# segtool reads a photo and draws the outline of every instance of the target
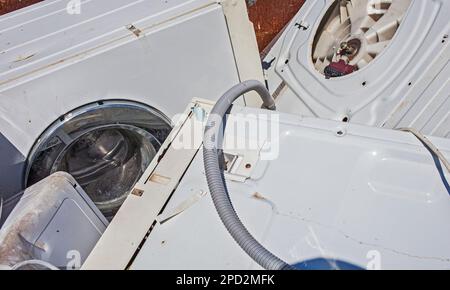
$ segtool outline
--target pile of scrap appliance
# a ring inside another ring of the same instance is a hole
[[[2,269],[442,269],[450,269],[450,162],[450,64],[449,59],[450,1],[440,0],[308,0],[261,59],[244,0],[144,0],[100,0],[83,2],[77,7],[67,7],[67,2],[47,0],[0,17],[0,182],[1,204],[0,263]]]

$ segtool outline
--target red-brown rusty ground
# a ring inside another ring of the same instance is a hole
[[[257,0],[255,5],[249,7],[249,12],[250,18],[254,25],[260,50],[262,51],[298,11],[305,1],[306,0]],[[41,1],[42,0],[0,0],[0,15],[16,10]]]
[[[42,1],[40,0],[0,0],[0,15],[8,13],[13,11],[36,3]]]
[[[254,25],[260,51],[262,51],[296,14],[304,3],[306,0],[257,0],[256,4],[250,7],[249,8],[249,16]]]

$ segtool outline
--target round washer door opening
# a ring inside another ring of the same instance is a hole
[[[107,218],[112,218],[125,200],[154,157],[171,130],[170,120],[152,108],[141,104],[125,101],[105,101],[99,103],[91,104],[78,109],[67,114],[54,123],[42,134],[29,155],[26,178],[27,187],[58,171],[65,171],[73,176]]]

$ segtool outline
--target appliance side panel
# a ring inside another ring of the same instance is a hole
[[[109,43],[103,47],[85,52],[80,52],[74,57],[43,69],[15,82],[14,86],[0,88],[0,116],[1,134],[18,157],[0,165],[0,172],[7,172],[14,166],[21,164],[42,132],[56,120],[65,114],[83,105],[101,100],[122,99],[144,103],[157,109],[170,118],[182,113],[192,98],[217,99],[228,89],[239,81],[235,62],[226,24],[221,6],[215,4],[166,22],[156,27],[148,27],[143,23],[135,27],[141,30],[139,37],[130,31],[125,39]],[[3,182],[0,192],[7,195],[17,193],[11,188],[3,188]],[[14,170],[15,174],[21,174],[21,170]]]

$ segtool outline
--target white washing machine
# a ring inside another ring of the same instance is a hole
[[[224,158],[223,179],[227,186],[228,197],[245,227],[264,247],[296,269],[369,269],[373,270],[418,269],[448,269],[450,265],[450,230],[445,225],[450,217],[449,186],[450,171],[412,134],[408,133],[264,110],[234,106],[225,125],[223,143]],[[228,232],[213,202],[213,187],[208,185],[204,160],[203,127],[207,123],[202,110],[210,112],[215,103],[194,100],[192,113],[172,133],[167,142],[164,156],[150,166],[136,185],[135,194],[130,195],[94,248],[82,268],[89,270],[107,269],[224,270],[262,269],[239,245]],[[443,159],[450,157],[450,140],[437,137],[428,138],[440,151]],[[180,150],[180,140],[191,140],[195,146]],[[259,128],[250,130],[235,128]]]
[[[212,0],[92,0],[81,1],[49,0],[0,17],[0,196],[6,200],[27,187],[56,171],[67,171],[75,177],[104,214],[112,216],[152,159],[171,129],[173,117],[182,111],[193,97],[216,99],[231,86],[245,79],[262,79],[262,75],[255,36],[248,18],[244,0],[216,1]]]
[[[292,21],[265,60],[271,91],[276,93],[278,108],[283,111],[309,116],[380,127],[391,128],[412,127],[428,135],[450,138],[450,100],[449,96],[450,58],[449,36],[450,24],[448,17],[450,10],[450,2],[439,0],[313,0],[306,3]]]

